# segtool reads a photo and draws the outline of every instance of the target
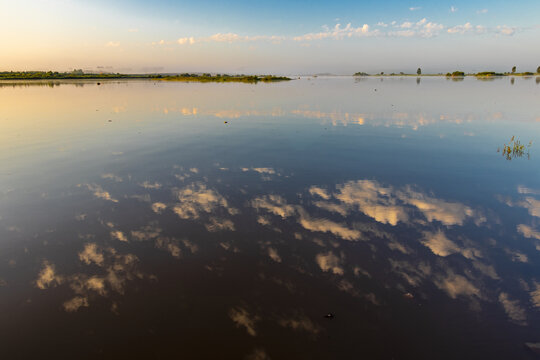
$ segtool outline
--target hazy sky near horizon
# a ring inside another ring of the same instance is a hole
[[[418,66],[426,72],[446,72],[450,70],[478,71],[483,70],[507,71],[515,64],[521,71],[534,71],[540,64],[540,0],[503,1],[499,0],[441,1],[355,1],[349,0],[335,1],[307,0],[293,1],[201,0],[197,1],[167,0],[144,1],[140,0],[92,1],[68,0],[0,0],[0,70],[69,70],[74,68],[120,72],[209,72],[289,74],[322,73],[349,74],[357,71],[376,72],[415,72]]]

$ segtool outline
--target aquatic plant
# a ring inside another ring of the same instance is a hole
[[[529,150],[532,145],[532,140],[526,145],[522,144],[519,139],[517,139],[513,135],[508,144],[504,144],[503,147],[502,154],[507,160],[511,160],[516,158],[520,158],[526,155],[528,160],[530,158],[530,154]],[[500,152],[500,148],[498,148],[497,152]]]

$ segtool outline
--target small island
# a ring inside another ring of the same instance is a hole
[[[156,80],[169,81],[198,82],[241,82],[246,83],[269,82],[288,81],[293,79],[287,77],[270,75],[236,75],[220,74],[212,75],[208,73],[202,74],[190,74],[186,73],[181,75],[164,76],[160,75],[152,78]]]

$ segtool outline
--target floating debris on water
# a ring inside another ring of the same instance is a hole
[[[521,144],[520,140],[515,138],[513,135],[510,140],[509,144],[504,144],[502,154],[507,160],[511,160],[516,158],[520,158],[526,155],[528,160],[530,158],[530,154],[529,149],[532,145],[532,140],[526,145]],[[497,148],[497,152],[501,152],[501,148]]]

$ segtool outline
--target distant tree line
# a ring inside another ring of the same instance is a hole
[[[469,75],[481,77],[500,76],[514,75],[517,76],[528,76],[535,75],[535,73],[530,72],[526,72],[518,73],[516,68],[518,67],[514,66],[511,68],[511,72],[502,73],[498,73],[493,71],[486,71],[475,73],[469,74],[465,74],[465,72],[459,71],[449,72],[445,75],[448,77],[463,77]],[[414,76],[414,74],[404,74],[402,71],[398,74],[394,73],[388,74],[391,76]],[[364,72],[357,72],[352,76],[371,76],[371,74]],[[416,76],[422,76],[422,69],[418,68],[416,72]],[[536,74],[540,75],[540,65],[536,70]],[[384,72],[379,72],[381,73],[374,74],[374,76],[384,75]],[[427,75],[443,75],[441,74],[424,74]]]
[[[98,74],[94,73],[84,73],[84,71],[80,69],[76,69],[71,72],[35,71],[10,71],[0,72],[0,80],[22,80],[53,79],[104,79],[127,78],[148,78],[155,77],[155,75],[136,75],[115,73],[102,73]]]

